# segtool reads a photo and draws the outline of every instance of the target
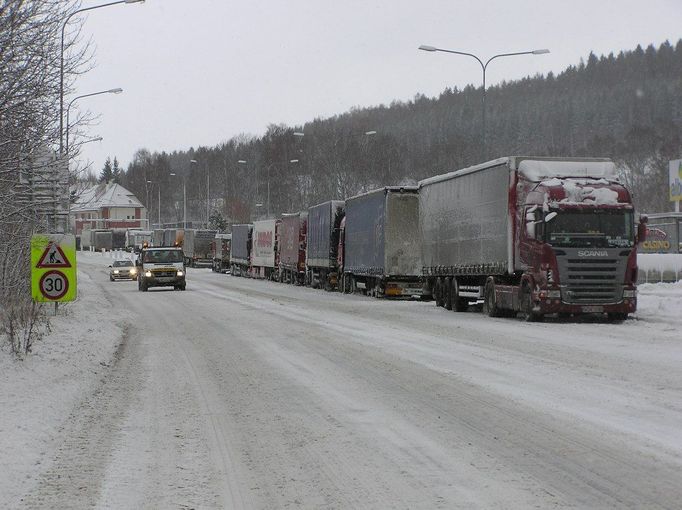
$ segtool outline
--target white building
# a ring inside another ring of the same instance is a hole
[[[111,183],[94,185],[82,191],[78,196],[75,202],[71,207],[71,224],[73,232],[78,236],[83,229],[118,229],[139,228],[148,229],[149,225],[146,208],[137,198],[134,194],[119,184]]]

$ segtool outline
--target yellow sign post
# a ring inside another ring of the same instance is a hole
[[[73,301],[77,295],[75,236],[68,234],[36,234],[31,238],[32,298],[38,302],[60,302]]]

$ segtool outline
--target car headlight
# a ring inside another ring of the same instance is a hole
[[[145,277],[152,277],[152,272],[150,271],[146,271],[145,273]]]
[[[183,277],[184,273],[182,270],[178,270],[177,272],[177,276],[181,277],[182,275]]]
[[[133,268],[130,269],[130,274],[135,274],[137,273],[137,269],[133,267]]]
[[[115,274],[119,274],[119,269],[118,271],[117,269],[112,272]]]

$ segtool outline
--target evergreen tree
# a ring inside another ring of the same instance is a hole
[[[111,159],[108,156],[103,167],[98,180],[99,183],[108,183],[113,181],[114,176],[113,172]]]
[[[112,177],[111,181],[117,184],[121,184],[122,172],[123,172],[119,165],[118,161],[116,157],[114,157],[113,164],[111,171],[112,173]]]

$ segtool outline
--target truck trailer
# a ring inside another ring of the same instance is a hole
[[[230,270],[230,260],[231,234],[227,233],[217,233],[212,243],[212,255],[213,259],[212,270],[215,272],[225,272]]]
[[[307,223],[308,213],[305,212],[285,214],[282,215],[278,245],[279,271],[278,279],[282,282],[299,285],[303,285],[305,281],[305,272]]]
[[[232,233],[230,259],[230,266],[231,274],[235,276],[249,276],[252,242],[253,224],[238,224],[232,226]]]
[[[471,302],[483,300],[483,311],[491,316],[514,316],[519,312],[529,321],[540,321],[548,314],[606,313],[610,320],[621,321],[636,310],[637,244],[645,239],[646,231],[644,222],[635,227],[633,206],[630,193],[618,180],[614,163],[607,159],[570,159],[513,156],[503,158],[424,180],[419,182],[419,216],[424,276],[438,306],[463,312]]]
[[[126,234],[125,247],[126,251],[130,251],[139,252],[143,247],[148,246],[146,247],[152,246],[154,232],[152,231],[136,229],[127,229]]]
[[[256,278],[275,279],[278,274],[277,241],[279,230],[280,220],[276,219],[254,221],[253,225],[251,261],[251,275]]]
[[[215,238],[217,230],[195,229],[185,229],[182,246],[185,259],[185,264],[190,267],[212,267],[213,261],[212,244]]]
[[[342,288],[344,292],[355,292],[361,289],[364,293],[377,297],[423,296],[429,294],[424,292],[421,275],[422,269],[419,239],[419,204],[417,187],[385,187],[347,199],[345,203],[345,217],[342,222],[341,242],[339,249],[339,261],[342,268]]]
[[[310,207],[308,211],[306,258],[306,284],[314,288],[321,287],[327,290],[337,289],[339,281],[338,248],[341,222],[344,216],[344,202],[339,200],[332,200]]]
[[[169,228],[163,230],[163,241],[162,246],[167,247],[183,247],[184,241],[184,229]]]

